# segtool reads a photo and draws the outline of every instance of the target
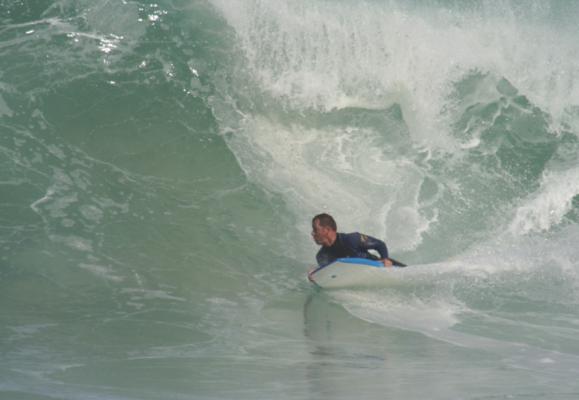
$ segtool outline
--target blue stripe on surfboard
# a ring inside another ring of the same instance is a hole
[[[376,267],[384,267],[384,266],[383,262],[375,260],[360,258],[340,258],[333,262],[338,262],[350,264],[355,264],[371,266]]]

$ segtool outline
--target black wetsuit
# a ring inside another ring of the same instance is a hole
[[[386,244],[381,240],[356,232],[354,233],[337,233],[336,241],[329,247],[323,247],[317,252],[316,258],[319,266],[323,266],[328,264],[339,258],[348,258],[352,257],[378,260],[377,257],[368,252],[368,250],[376,250],[380,255],[380,259],[388,258],[388,250]]]

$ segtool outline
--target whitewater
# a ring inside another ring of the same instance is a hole
[[[164,0],[153,3],[128,0],[55,0],[50,2],[0,1],[0,400],[271,399],[577,399],[579,395],[579,201],[579,4],[565,1],[337,0]],[[385,240],[393,257],[406,263],[399,285],[319,291],[305,279],[318,251],[311,238],[311,217],[321,212],[333,214],[341,232],[359,231]]]

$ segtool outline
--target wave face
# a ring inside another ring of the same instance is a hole
[[[20,399],[152,399],[385,398],[577,398],[579,362],[579,84],[578,3],[555,1],[396,1],[168,0],[155,3],[100,0],[58,0],[50,3],[7,1],[0,4],[0,266],[0,397]],[[386,239],[392,255],[412,265],[396,287],[316,292],[303,278],[317,251],[309,236],[312,215],[331,212],[342,231],[359,231]]]

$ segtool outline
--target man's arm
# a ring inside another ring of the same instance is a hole
[[[359,234],[360,240],[360,247],[365,250],[376,250],[380,255],[382,259],[388,258],[388,250],[386,245],[384,241],[378,239],[364,234]]]
[[[373,250],[377,251],[380,255],[381,260],[384,264],[384,266],[388,267],[393,265],[392,261],[388,258],[388,250],[386,245],[384,241],[378,239],[364,234],[359,234],[360,238],[360,247],[366,250]]]

